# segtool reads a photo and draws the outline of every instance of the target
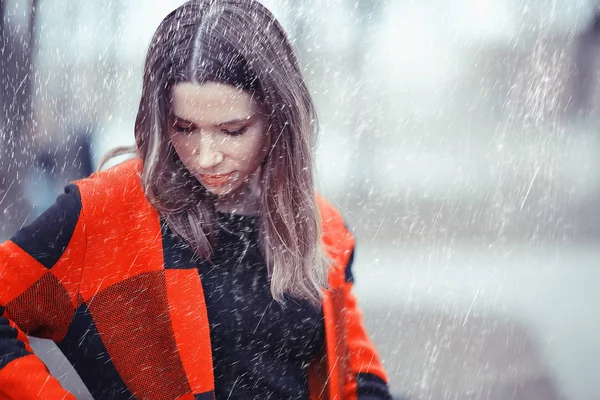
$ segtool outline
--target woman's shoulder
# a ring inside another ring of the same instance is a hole
[[[139,158],[134,158],[123,162],[106,170],[96,172],[86,178],[73,182],[79,190],[84,210],[100,210],[103,212],[116,212],[120,209],[124,210],[131,210],[131,206],[138,211],[144,203],[149,203],[145,196],[140,177],[142,163]]]
[[[129,159],[113,166],[107,169],[94,172],[89,177],[78,180],[75,184],[82,185],[95,185],[93,186],[106,185],[123,184],[139,175],[141,171],[142,163],[140,158],[136,157],[136,158]]]
[[[142,164],[140,158],[135,158],[123,162],[108,169],[95,172],[88,177],[74,182],[81,191],[85,191],[92,195],[101,195],[108,194],[112,192],[119,192],[127,188],[132,189],[141,188],[140,172]]]
[[[329,230],[345,230],[347,231],[342,214],[340,212],[331,202],[321,195],[317,193],[316,198],[323,227]]]
[[[353,247],[354,243],[354,238],[346,225],[343,217],[339,210],[334,205],[321,195],[317,194],[316,197],[320,215],[321,217],[321,224],[323,236],[323,241],[326,246],[332,246],[341,249],[347,249]]]

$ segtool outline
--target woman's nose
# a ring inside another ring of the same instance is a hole
[[[222,162],[224,157],[219,145],[218,139],[210,137],[212,135],[205,135],[200,141],[196,148],[194,152],[197,154],[197,158],[199,165],[202,169],[209,169],[217,165]]]

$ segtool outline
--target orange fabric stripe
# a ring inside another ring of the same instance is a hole
[[[76,400],[76,398],[62,387],[57,379],[51,376],[46,367],[39,358],[32,354],[13,360],[0,370],[0,400],[35,399],[47,399]],[[23,372],[27,374],[26,378],[23,376]]]
[[[328,371],[327,382],[329,389],[329,400],[340,400],[341,398],[340,381],[337,350],[337,339],[335,315],[333,311],[333,306],[330,292],[325,292],[322,301],[325,326],[325,337],[328,366]]]
[[[351,369],[349,361],[350,353],[348,346],[348,333],[345,325],[349,316],[347,312],[346,307],[343,289],[337,288],[331,292],[332,304],[332,309],[335,315],[336,324],[335,325],[337,340],[337,346],[336,348],[338,360],[337,368],[340,376],[339,385],[343,400],[353,400],[357,399],[357,388],[356,377],[353,369]]]
[[[188,393],[188,394],[178,397],[177,400],[195,400],[195,397],[193,393]]]
[[[83,213],[88,226],[86,264],[95,266],[84,271],[83,283],[80,293],[87,302],[99,291],[133,276],[163,269],[161,245],[162,247],[161,233],[158,214],[145,197],[138,174],[141,164],[140,160],[131,160],[123,163],[109,170],[96,173],[89,178],[76,182],[80,189]],[[132,234],[123,234],[129,229]]]
[[[352,236],[347,230],[340,214],[330,203],[321,196],[317,195],[317,201],[321,215],[321,219],[323,230],[322,242],[324,250],[332,262],[329,272],[328,280],[331,292],[327,292],[323,300],[323,310],[325,317],[326,344],[329,372],[330,399],[356,399],[356,384],[348,364],[349,353],[346,342],[345,311],[345,303],[343,290],[345,282],[345,269],[349,261],[354,244],[354,240]]]
[[[5,305],[17,297],[43,276],[48,270],[31,256],[10,240],[0,244],[0,276],[2,276],[2,290],[0,290],[0,304]]]
[[[81,273],[86,251],[86,243],[84,219],[80,217],[76,225],[69,243],[61,257],[57,262],[50,270],[66,290],[74,309],[77,309],[77,296],[81,279]]]
[[[374,374],[387,382],[388,377],[382,365],[374,345],[364,329],[362,319],[362,313],[358,307],[356,298],[351,292],[352,284],[348,283],[344,287],[346,303],[346,333],[349,346],[359,349],[361,351],[349,351],[349,363],[351,371],[357,371]]]
[[[345,270],[348,264],[354,245],[354,239],[351,233],[346,229],[341,214],[325,199],[317,195],[317,200],[321,215],[323,230],[323,246],[332,263],[329,273],[329,283],[331,290],[323,304],[324,312],[329,313],[325,320],[326,324],[327,356],[330,360],[337,360],[337,362],[329,362],[330,385],[333,399],[335,395],[334,391],[341,386],[339,390],[340,399],[348,400],[357,399],[357,390],[356,373],[362,372],[375,374],[387,382],[389,380],[375,349],[374,345],[366,333],[362,320],[362,314],[358,308],[356,299],[351,291],[353,284],[345,282]]]
[[[139,399],[170,400],[191,391],[175,342],[172,323],[169,318],[169,307],[166,291],[164,270],[137,275],[101,291],[87,304],[104,345],[123,381]]]
[[[17,330],[17,334],[16,339],[24,343],[24,347],[26,351],[33,353],[33,350],[30,345],[27,337],[23,331],[11,320],[9,319],[9,326]],[[6,315],[5,318],[8,318]]]
[[[345,282],[345,277],[344,272],[350,258],[352,250],[354,246],[354,238],[346,228],[341,215],[328,201],[318,195],[316,196],[321,216],[322,230],[322,241],[323,247],[332,264],[329,273],[329,284],[331,288],[341,288]]]
[[[200,278],[196,269],[165,270],[165,276],[169,310],[176,342],[184,369],[193,393],[198,394],[214,390],[214,382],[209,324],[204,295]]]

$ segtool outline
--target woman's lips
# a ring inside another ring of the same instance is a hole
[[[227,174],[211,175],[206,175],[200,174],[200,178],[202,182],[210,186],[222,186],[228,183],[230,178],[235,173],[233,172]]]

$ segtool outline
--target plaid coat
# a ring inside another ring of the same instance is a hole
[[[164,399],[207,400],[215,397],[209,324],[200,277],[194,266],[166,255],[168,244],[161,229],[159,215],[145,197],[139,177],[141,161],[133,160],[69,185],[52,208],[0,246],[0,399],[74,399],[48,371],[45,365],[32,352],[26,334],[54,340],[75,368],[95,399]],[[351,291],[353,281],[350,267],[355,242],[336,210],[319,196],[318,201],[322,218],[324,247],[332,262],[329,275],[330,290],[326,291],[322,302],[326,335],[325,354],[309,366],[309,389],[311,399],[356,399],[359,387],[374,381],[385,384],[387,378],[375,349],[364,330],[361,315]]]

